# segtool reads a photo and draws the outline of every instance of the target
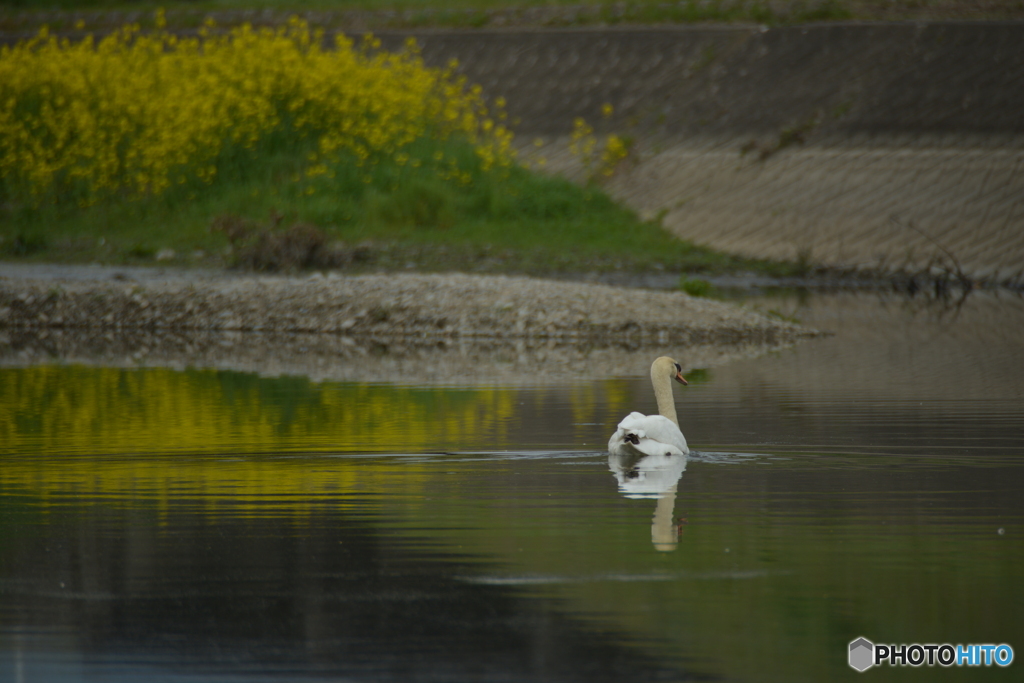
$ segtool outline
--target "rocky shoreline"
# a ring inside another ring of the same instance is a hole
[[[597,372],[603,376],[642,373],[652,353],[673,354],[690,368],[707,367],[789,345],[819,332],[723,302],[692,297],[680,291],[656,291],[518,277],[453,274],[410,274],[274,276],[131,270],[78,268],[73,277],[62,277],[59,266],[0,269],[0,366],[17,367],[49,362],[66,362],[112,366],[212,367],[269,374],[304,374],[316,380],[371,380],[392,374],[404,381],[478,381],[555,380]]]
[[[451,274],[389,274],[350,276],[313,274],[307,277],[245,276],[180,278],[137,282],[115,273],[106,279],[79,279],[3,277],[0,281],[0,329],[138,331],[221,331],[289,333],[326,333],[346,336],[429,339],[550,339],[569,342],[633,339],[638,343],[785,343],[814,333],[794,324],[769,318],[727,303],[690,297],[684,293],[622,289],[603,285],[553,281],[522,277]]]

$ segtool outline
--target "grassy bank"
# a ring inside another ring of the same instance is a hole
[[[318,49],[323,37],[287,19],[294,10],[313,14],[326,28],[413,26],[581,25],[591,23],[749,21],[772,23],[862,17],[861,10],[883,4],[837,0],[767,4],[743,1],[585,3],[436,0],[425,10],[420,2],[219,0],[162,3],[167,13],[154,10],[156,3],[58,0],[45,4],[0,0],[0,32],[49,22],[76,42],[41,41],[31,49],[47,58],[10,69],[12,51],[0,63],[0,161],[0,260],[234,266],[271,270],[305,268],[457,270],[534,273],[612,271],[712,274],[745,271],[777,276],[807,275],[810,263],[771,263],[730,257],[674,239],[654,220],[645,221],[608,198],[597,183],[583,186],[524,170],[514,158],[501,112],[451,71],[427,69],[414,53],[390,56],[372,47],[345,44],[338,50]],[[925,10],[953,18],[1009,3],[884,2],[885,9]],[[610,172],[626,148],[596,141],[595,159],[613,148],[618,151],[600,163]],[[249,21],[274,27],[231,33],[229,28]],[[78,43],[91,30],[113,42]],[[122,34],[115,23],[128,19],[136,26]]]
[[[596,184],[582,185],[529,171],[517,163],[502,110],[450,70],[425,67],[413,45],[397,55],[385,52],[372,40],[356,45],[342,37],[331,50],[321,47],[324,38],[297,19],[275,29],[238,28],[223,33],[210,21],[194,39],[163,31],[163,14],[155,14],[155,33],[128,26],[102,39],[71,42],[43,34],[0,55],[0,258],[44,261],[239,265],[260,270],[344,267],[351,269],[402,268],[531,272],[617,270],[715,273],[751,269],[778,275],[792,274],[792,266],[739,260],[682,242],[612,201]],[[598,141],[580,121],[580,145],[608,173],[627,151],[623,141],[613,136]]]
[[[717,273],[747,270],[782,276],[796,273],[799,265],[745,260],[701,248],[672,237],[655,221],[645,222],[609,198],[598,186],[582,187],[560,178],[543,176],[516,166],[499,171],[482,171],[468,146],[449,143],[445,154],[460,157],[473,179],[467,183],[444,183],[423,169],[382,162],[366,181],[355,164],[338,163],[333,176],[302,177],[303,157],[278,150],[236,163],[209,186],[175,189],[160,197],[116,198],[87,207],[52,205],[6,211],[0,233],[1,258],[28,261],[240,266],[264,270],[341,267],[349,270],[402,269],[540,273],[618,270]]]

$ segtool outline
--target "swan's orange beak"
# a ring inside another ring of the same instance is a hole
[[[681,372],[675,374],[675,380],[684,385],[688,385],[688,382],[686,380],[683,376]]]

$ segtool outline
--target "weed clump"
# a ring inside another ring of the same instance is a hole
[[[573,129],[569,145],[570,153],[582,163],[587,180],[591,182],[602,180],[614,174],[620,163],[629,156],[633,142],[632,138],[610,134],[605,137],[603,149],[598,150],[599,142],[592,126],[582,117],[576,117],[573,123]],[[613,113],[613,106],[606,102],[601,109],[603,117],[607,120]]]
[[[44,235],[33,233],[20,232],[11,239],[0,241],[0,252],[13,256],[26,256],[45,251],[50,244]]]
[[[368,259],[370,252],[368,247],[346,249],[343,244],[330,244],[328,236],[323,230],[311,224],[298,222],[283,226],[281,214],[274,214],[268,224],[262,225],[234,215],[220,215],[212,221],[211,230],[224,233],[231,245],[234,265],[241,268],[259,271],[288,271],[313,268],[335,268]]]
[[[698,278],[694,278],[683,276],[680,281],[679,288],[689,295],[695,297],[707,297],[712,295],[714,288],[712,284],[706,280]]]

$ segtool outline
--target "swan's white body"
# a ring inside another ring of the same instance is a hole
[[[621,421],[609,441],[608,450],[612,455],[659,456],[687,455],[689,451],[686,441],[678,425],[671,385],[671,380],[675,379],[681,383],[686,383],[681,374],[681,367],[672,358],[660,357],[651,365],[651,377],[660,415],[644,415],[638,412],[632,412]]]
[[[640,456],[686,455],[689,451],[685,438],[676,424],[662,415],[644,415],[638,412],[632,412],[618,424],[617,429],[609,440],[609,453],[620,455],[634,454]],[[635,436],[636,442],[629,438]]]

